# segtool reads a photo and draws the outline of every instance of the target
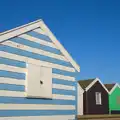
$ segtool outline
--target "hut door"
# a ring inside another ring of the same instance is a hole
[[[27,77],[26,83],[26,87],[27,97],[42,98],[52,98],[52,68],[41,66],[30,64],[28,64],[28,71],[26,75],[27,76],[26,79]]]

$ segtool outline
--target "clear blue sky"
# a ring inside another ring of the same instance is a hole
[[[120,0],[0,0],[0,32],[13,28],[17,26],[22,25],[37,19],[43,19],[48,26],[64,46],[81,67],[81,71],[78,79],[82,79],[98,77],[105,83],[110,82],[120,82]]]

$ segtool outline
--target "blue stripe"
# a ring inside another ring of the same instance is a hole
[[[62,105],[75,105],[75,103],[76,105],[75,100],[66,100],[52,99],[33,99],[22,97],[8,97],[0,96],[0,103],[6,103],[21,104],[52,104],[57,105],[55,104]]]
[[[46,115],[44,116],[53,115],[74,115],[75,114],[75,110],[17,110],[17,107],[16,110],[0,110],[0,117],[6,117],[10,116],[8,117],[21,116],[41,116]]]
[[[15,60],[14,61],[11,57],[11,59],[0,57],[0,64],[4,64],[14,66],[25,68],[26,68],[26,63],[21,61]]]
[[[17,91],[24,91],[25,89],[26,88],[22,85],[9,84],[4,84],[0,83],[0,90],[4,90]]]
[[[32,47],[33,48],[41,49],[49,52],[57,54],[61,54],[60,50],[59,50],[55,48],[50,47],[48,46],[42,45],[38,43],[30,41],[29,40],[18,37],[16,37],[9,40],[16,42],[17,43],[18,43],[28,46]]]
[[[70,66],[71,68],[71,64],[68,62],[64,62],[66,61],[58,60],[53,58],[47,57],[49,56],[45,56],[38,54],[34,53],[23,50],[22,50],[8,46],[4,45],[6,46],[2,46],[1,44],[0,49],[2,51],[9,52],[15,54],[25,56],[31,58],[40,60],[49,62],[62,65],[66,66]]]
[[[0,70],[0,77],[5,77],[19,79],[25,79],[25,74],[23,73],[12,72],[3,70]]]
[[[27,32],[26,34],[34,37],[37,38],[50,42],[52,42],[50,38],[48,36],[38,33],[34,31],[29,31],[31,32]]]
[[[76,76],[76,72],[70,72],[66,71],[53,68],[52,71],[54,73],[63,75],[68,76],[75,77]]]
[[[60,79],[53,78],[52,81],[53,83],[58,84],[68,85],[73,86],[75,85],[75,82],[73,81],[64,80]]]
[[[53,94],[57,94],[68,95],[73,95],[74,96],[76,91],[71,90],[67,90],[57,89],[53,89],[52,93],[53,91]]]
[[[24,92],[25,90],[25,86],[23,85],[9,84],[2,84],[1,82],[0,86],[0,90],[4,90],[15,91],[19,91]],[[71,90],[61,90],[53,88],[52,91],[53,94],[57,94],[68,95],[75,95],[75,91]]]

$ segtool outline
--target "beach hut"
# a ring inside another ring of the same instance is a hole
[[[80,69],[76,62],[72,58],[70,55],[60,43],[45,24],[42,20],[37,20],[37,21],[9,30],[0,34],[0,120],[74,120],[77,113],[77,85],[76,76]]]
[[[108,97],[108,91],[104,85],[100,80],[99,78],[94,78],[96,79],[79,80],[78,83],[79,86],[78,91],[78,107],[77,105],[79,113],[77,114],[84,115],[88,115],[95,114],[93,115],[102,114],[108,114],[109,112]]]
[[[105,85],[109,92],[109,113],[114,114],[120,114],[120,88],[119,84],[115,83],[117,84],[105,84]]]

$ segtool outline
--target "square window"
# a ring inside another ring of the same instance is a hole
[[[102,104],[101,101],[101,93],[99,92],[97,92],[95,93],[96,105],[101,105]]]
[[[52,68],[42,66],[30,64],[29,63],[27,67],[28,71],[26,75],[26,85],[25,89],[27,94],[26,94],[29,99],[29,97],[32,98],[52,98]]]

